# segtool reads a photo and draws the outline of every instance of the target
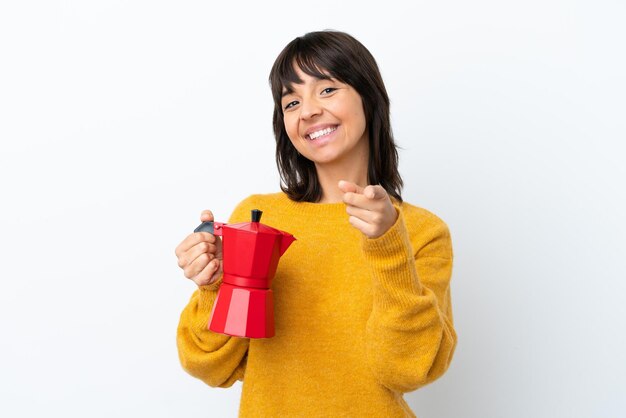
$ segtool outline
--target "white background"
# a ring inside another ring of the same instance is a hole
[[[614,417],[626,415],[626,351],[624,178],[626,97],[624,48],[626,9],[623,2],[566,0],[395,2],[310,2],[106,1],[5,1],[0,7],[0,251],[0,417],[182,417],[236,417],[241,386],[216,390],[189,376],[179,367],[174,337],[179,314],[195,287],[177,267],[173,248],[198,224],[200,210],[210,208],[224,221],[236,203],[249,194],[278,191],[271,123],[272,101],[266,77],[277,54],[294,37],[327,27],[349,32],[366,45],[378,61],[392,101],[393,128],[400,147],[405,200],[435,212],[451,226],[456,257],[452,291],[459,344],[451,368],[442,379],[405,397],[420,417]]]

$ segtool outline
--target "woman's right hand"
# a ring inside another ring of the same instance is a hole
[[[175,252],[178,259],[178,265],[184,272],[185,277],[192,280],[199,286],[207,285],[215,282],[220,276],[222,272],[222,243],[221,238],[207,232],[197,232],[189,235],[176,247]],[[201,222],[210,221],[215,221],[211,211],[206,210],[201,213]]]

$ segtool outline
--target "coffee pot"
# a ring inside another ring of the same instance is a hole
[[[262,211],[255,209],[251,213],[251,222],[228,224],[210,221],[204,222],[196,228],[193,232],[206,232],[222,237],[223,259],[223,280],[214,303],[208,326],[211,331],[233,336],[252,338],[269,338],[275,335],[274,325],[273,296],[271,285],[280,258],[296,238],[290,234],[260,223]]]

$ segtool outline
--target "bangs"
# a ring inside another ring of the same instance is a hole
[[[279,80],[277,80],[281,90],[285,89],[289,92],[293,90],[293,84],[302,84],[304,81],[297,75],[294,64],[303,72],[308,75],[320,79],[325,79],[336,78],[327,71],[323,70],[324,66],[320,64],[316,57],[301,54],[296,56],[289,60],[285,60],[277,75]]]
[[[315,42],[307,42],[306,39],[298,38],[288,45],[277,60],[271,73],[270,82],[273,95],[276,103],[280,103],[281,98],[284,90],[288,92],[293,91],[293,84],[301,84],[305,81],[298,77],[295,67],[296,66],[303,72],[308,75],[319,79],[326,80],[333,78],[341,82],[345,82],[341,76],[333,70],[337,68],[341,68],[341,57],[333,53],[333,49]]]

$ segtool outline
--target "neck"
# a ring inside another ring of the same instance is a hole
[[[355,166],[351,167],[341,166],[316,165],[316,170],[322,191],[322,195],[319,203],[338,203],[343,201],[343,192],[339,189],[338,184],[340,180],[345,180],[356,184],[362,187],[367,187],[367,164],[365,163],[359,167]]]
[[[323,163],[315,162],[316,171],[322,192],[322,195],[318,203],[338,203],[343,202],[343,197],[344,193],[339,189],[338,184],[340,180],[348,181],[356,184],[362,187],[367,187],[368,181],[369,141],[365,133],[358,143],[350,149],[344,151],[342,157]]]

